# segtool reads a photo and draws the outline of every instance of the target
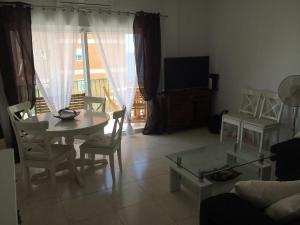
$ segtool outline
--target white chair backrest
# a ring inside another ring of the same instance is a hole
[[[260,113],[259,118],[263,118],[267,119],[274,120],[277,122],[279,122],[280,121],[283,109],[283,104],[279,97],[277,93],[266,91],[263,92],[263,97],[261,109]]]
[[[29,101],[14,105],[8,107],[8,111],[11,121],[17,120],[17,121],[32,117],[32,114],[30,109],[30,105],[31,105]]]
[[[106,100],[106,98],[104,97],[96,97],[84,96],[84,106],[87,111],[98,112],[100,111],[105,112]]]
[[[239,113],[246,114],[250,115],[254,117],[257,116],[258,110],[259,105],[261,97],[261,92],[257,90],[251,89],[243,89],[242,92],[242,97],[240,105]]]
[[[113,113],[114,125],[111,138],[111,144],[114,145],[121,141],[122,133],[122,129],[124,121],[126,111],[126,107],[124,105],[121,111],[116,111]]]
[[[35,158],[38,159],[38,158],[49,159],[49,160],[53,158],[53,155],[51,150],[50,143],[49,139],[46,133],[46,129],[49,127],[48,121],[35,122],[19,121],[14,121],[16,128],[16,135],[19,145],[19,147],[21,147],[22,152],[20,151],[21,154],[23,154],[23,158],[25,159],[29,157]],[[36,142],[31,140],[37,139],[38,137],[40,141]]]

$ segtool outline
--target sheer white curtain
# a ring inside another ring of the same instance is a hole
[[[80,36],[80,30],[78,24],[78,12],[67,11],[60,9],[43,9],[35,8],[32,11],[32,35],[35,67],[37,75],[37,84],[51,112],[56,112],[60,109],[69,106],[70,99],[71,97],[75,63],[76,45]]]
[[[102,56],[110,85],[118,102],[119,106],[125,105],[127,109],[126,115],[127,123],[128,123],[127,130],[128,133],[133,133],[130,118],[130,113],[137,87],[137,81],[135,61],[134,53],[133,30],[133,16],[129,15],[117,15],[101,14],[94,12],[87,15],[88,17],[89,25],[97,45],[98,49]]]

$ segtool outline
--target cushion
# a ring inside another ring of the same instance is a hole
[[[272,205],[265,209],[266,214],[274,220],[278,222],[289,222],[296,219],[300,217],[300,191],[299,189],[299,193],[280,200]]]
[[[206,199],[201,202],[200,211],[200,225],[210,225],[214,224],[231,225],[275,225],[275,222],[269,217],[261,210],[255,207],[248,202],[243,200],[236,195],[231,193],[224,193]]]
[[[72,151],[73,147],[73,146],[68,145],[56,144],[51,144],[52,157],[54,158],[50,159],[49,154],[45,151],[39,151],[34,149],[30,149],[32,150],[26,152],[24,157],[25,157],[26,160],[40,160],[40,161],[56,159],[65,154],[68,152]],[[41,147],[43,146],[42,144]]]
[[[111,136],[109,135],[96,135],[89,137],[89,139],[83,143],[80,147],[87,148],[93,148],[106,147],[110,147],[111,145]]]
[[[252,180],[247,181],[242,181],[235,184],[235,190],[237,195],[241,198],[245,200],[262,209],[268,207],[278,201],[282,199],[290,196],[299,193],[300,189],[300,180],[294,181],[268,181]]]

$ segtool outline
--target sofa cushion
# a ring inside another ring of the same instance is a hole
[[[280,222],[284,222],[284,223],[292,221],[299,218],[300,216],[300,193],[299,193],[280,200],[272,205],[265,209],[265,213],[274,220]]]
[[[247,181],[240,181],[235,184],[235,191],[238,196],[247,201],[248,201],[257,207],[263,209],[269,206],[282,199],[298,193],[300,189],[300,180],[296,181],[268,181],[252,180]]]
[[[223,225],[227,224],[234,225],[275,225],[276,223],[271,219],[261,210],[255,207],[250,203],[240,198],[235,194],[231,193],[226,193],[214,196],[202,201],[200,209],[200,224],[203,225],[212,225],[210,224]]]

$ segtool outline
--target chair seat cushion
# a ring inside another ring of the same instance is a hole
[[[82,148],[91,148],[108,147],[112,147],[111,142],[111,136],[109,135],[94,135],[86,141],[79,147]]]
[[[241,121],[247,119],[254,118],[250,115],[238,113],[226,113],[228,114],[223,114],[223,121],[224,119],[226,120],[230,120]]]
[[[44,137],[45,136],[41,135],[25,134],[24,137],[25,140],[26,138],[26,141],[36,143],[43,143],[44,141]]]
[[[247,119],[243,120],[243,121],[245,125],[249,124],[257,127],[264,128],[275,125],[279,125],[277,124],[279,123],[273,120],[261,118],[256,119],[254,118],[251,118]]]
[[[25,155],[25,159],[28,160],[50,160],[56,159],[66,154],[72,150],[72,146],[69,145],[53,144],[51,146],[53,157],[54,158],[50,159],[49,154],[47,154],[44,150],[43,152],[39,151],[32,150],[28,150]]]

